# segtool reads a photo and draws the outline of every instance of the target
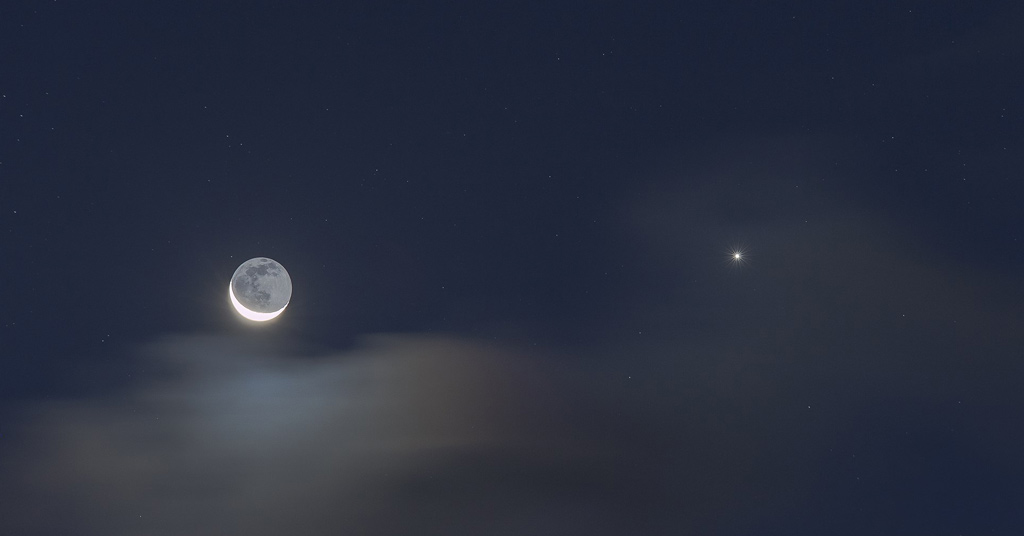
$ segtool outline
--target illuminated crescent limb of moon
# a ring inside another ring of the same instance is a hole
[[[265,313],[258,312],[248,309],[237,300],[229,282],[229,295],[231,302],[240,315],[252,321],[257,321],[261,322],[270,320],[280,315],[287,306],[287,304],[279,310],[273,312]]]

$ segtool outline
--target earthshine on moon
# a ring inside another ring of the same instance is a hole
[[[282,265],[271,259],[258,256],[243,263],[236,270],[229,284],[229,297],[232,304],[240,315],[252,321],[268,321],[280,315],[289,303],[292,290],[290,277]]]

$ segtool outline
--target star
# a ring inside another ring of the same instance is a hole
[[[744,265],[748,262],[749,254],[744,247],[733,247],[728,250],[728,262],[735,267],[738,267]]]

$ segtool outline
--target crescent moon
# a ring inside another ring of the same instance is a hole
[[[287,304],[276,311],[265,313],[254,311],[247,308],[238,301],[233,292],[231,284],[229,282],[229,296],[232,304],[240,315],[252,321],[257,321],[261,322],[270,320],[278,316],[284,311],[287,306]]]

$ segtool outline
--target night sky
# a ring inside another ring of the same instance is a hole
[[[382,535],[1009,536],[1024,534],[1024,7],[1014,2],[722,2],[77,2],[64,0],[5,2],[0,18],[0,535]],[[238,265],[253,257],[272,257],[289,271],[294,289],[287,311],[270,323],[244,321],[228,302],[227,285]]]

